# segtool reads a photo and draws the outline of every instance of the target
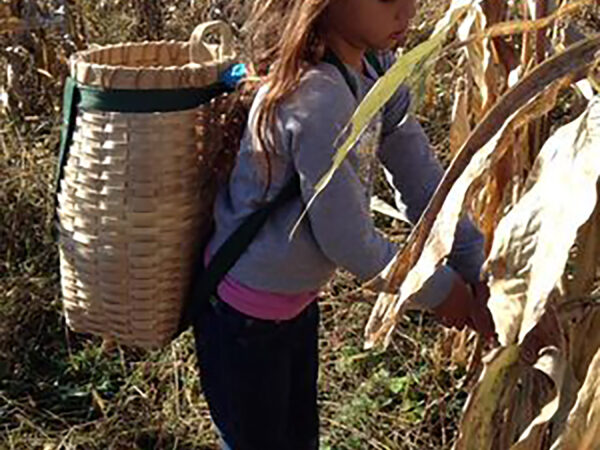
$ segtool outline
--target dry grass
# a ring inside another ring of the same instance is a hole
[[[109,354],[102,353],[100,340],[68,333],[65,328],[60,303],[57,252],[51,235],[53,210],[51,192],[59,130],[60,78],[38,84],[52,87],[52,98],[26,117],[15,111],[1,123],[0,171],[0,448],[166,449],[216,448],[205,404],[199,388],[189,332],[169,348],[149,355],[120,350]],[[342,273],[325,289],[322,304],[320,400],[322,423],[322,449],[448,449],[456,435],[456,425],[466,397],[464,386],[469,347],[458,334],[445,332],[423,315],[413,315],[399,327],[392,347],[386,352],[362,352],[362,333],[375,296],[360,289],[352,278]],[[243,20],[235,9],[208,8],[199,1],[193,9],[188,1],[175,1],[146,17],[135,13],[136,2],[91,2],[79,2],[74,26],[81,42],[105,43],[149,38],[186,38],[195,23],[218,14],[233,15],[236,22]],[[442,62],[436,77],[436,108],[425,108],[419,114],[437,149],[446,151],[451,101],[447,86],[452,76],[452,62]],[[445,2],[426,1],[410,43],[425,40]],[[384,227],[390,223],[379,219]]]

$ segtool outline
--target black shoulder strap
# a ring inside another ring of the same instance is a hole
[[[331,48],[326,48],[323,58],[323,61],[335,66],[344,78],[354,97],[358,97],[358,87],[353,79],[344,63],[341,60]],[[379,76],[382,76],[385,72],[378,59],[376,54],[370,50],[365,53],[366,59],[375,70]]]
[[[228,273],[245,250],[256,236],[271,214],[281,206],[296,197],[300,195],[300,184],[298,174],[294,175],[277,195],[274,200],[251,214],[231,235],[217,251],[211,259],[206,271],[203,275],[202,280],[199,284],[202,291],[206,291],[209,295],[216,290],[217,286],[227,272]]]
[[[197,317],[205,303],[216,290],[220,282],[232,268],[259,232],[271,215],[284,204],[300,195],[300,178],[296,172],[274,199],[269,203],[252,213],[230,236],[221,246],[210,260],[208,267],[204,268],[204,248],[198,255],[192,281],[192,286],[182,318],[185,321]],[[182,326],[186,327],[188,323],[183,323],[180,327],[180,332]]]
[[[385,71],[378,58],[375,52],[371,51],[367,51],[365,55],[365,56],[367,60],[375,70],[379,77],[383,76],[385,73]]]
[[[323,61],[330,64],[334,65],[343,77],[344,78],[354,97],[358,97],[358,87],[344,64],[334,51],[327,47],[323,56]]]

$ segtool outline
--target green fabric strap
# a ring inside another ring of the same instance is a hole
[[[294,174],[272,201],[250,214],[244,221],[217,250],[205,269],[203,261],[205,248],[201,250],[197,259],[188,296],[177,334],[181,332],[200,315],[203,307],[209,299],[217,290],[219,283],[232,268],[257,235],[271,215],[278,209],[301,194],[300,179],[298,173]]]
[[[63,98],[63,121],[61,131],[61,136],[57,168],[55,176],[55,212],[58,201],[57,197],[60,191],[60,183],[62,179],[68,152],[68,148],[71,142],[75,127],[77,111],[77,105],[80,95],[75,82],[71,77],[68,77],[65,82]]]
[[[344,78],[354,97],[358,97],[358,87],[355,81],[350,74],[347,68],[340,58],[336,55],[334,51],[329,48],[326,48],[323,58],[324,62],[334,65]],[[373,51],[368,51],[364,54],[367,60],[375,70],[380,77],[385,73],[376,55]]]
[[[215,83],[202,88],[164,89],[140,90],[127,89],[111,90],[104,90],[90,87],[76,86],[80,93],[79,108],[126,113],[146,113],[179,111],[194,108],[206,103],[218,95],[228,91],[227,87],[221,83]]]
[[[367,51],[369,52],[366,52],[365,56],[367,60],[375,70],[377,74],[381,77],[385,74],[385,71],[375,53],[371,51]]]
[[[110,112],[133,113],[145,113],[179,111],[194,108],[206,103],[218,95],[231,90],[222,83],[218,82],[203,88],[165,89],[142,90],[124,89],[104,90],[80,85],[69,76],[65,82],[63,101],[63,120],[55,182],[55,207],[61,189],[60,185],[74,132],[76,119],[79,110],[93,110]]]
[[[349,72],[347,68],[341,60],[335,53],[334,51],[329,48],[326,48],[322,59],[325,62],[331,64],[336,67],[345,80],[354,97],[357,98],[358,96],[358,87]]]

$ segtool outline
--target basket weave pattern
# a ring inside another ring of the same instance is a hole
[[[184,111],[145,113],[125,113],[79,110],[57,201],[60,262],[64,310],[68,326],[76,331],[94,334],[146,349],[158,348],[169,342],[177,327],[184,297],[187,292],[198,242],[208,230],[214,198],[214,171],[198,161],[199,108]],[[188,43],[163,42],[111,46],[79,53],[71,62],[71,74],[79,83],[104,88],[127,89],[153,89],[202,87],[215,82],[219,68],[225,62],[189,63]]]
[[[193,253],[203,211],[193,133],[195,117],[194,111],[165,114],[123,114],[86,112],[79,116],[59,199],[61,271],[65,313],[69,326],[75,330],[103,335],[146,348],[163,345],[174,332],[181,309],[181,300],[187,289]]]

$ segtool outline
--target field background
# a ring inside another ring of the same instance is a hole
[[[42,10],[31,12],[33,31],[15,35],[0,34],[0,96],[5,107],[0,126],[0,449],[152,449],[214,449],[215,443],[204,399],[200,393],[189,331],[166,350],[149,354],[120,349],[104,352],[99,339],[69,333],[61,309],[57,249],[52,237],[52,187],[59,141],[61,94],[68,54],[87,45],[158,39],[187,39],[196,24],[208,19],[225,18],[238,29],[244,20],[243,8],[234,0],[169,1],[145,2],[137,0],[91,1],[39,1]],[[320,397],[322,449],[448,449],[453,443],[471,380],[466,377],[473,346],[472,335],[445,330],[428,317],[413,313],[401,323],[388,350],[362,351],[363,330],[376,296],[362,289],[351,276],[341,272],[324,292],[322,302]],[[447,159],[455,61],[448,57],[438,62],[428,96],[417,113],[442,161]],[[425,40],[448,5],[448,0],[422,0],[410,35],[408,48]],[[406,234],[406,229],[378,216],[378,224],[400,241]],[[560,124],[572,100],[566,96],[552,116]],[[596,16],[579,17],[586,26],[600,28]],[[17,86],[9,98],[4,86]],[[70,8],[67,23],[60,10]]]

